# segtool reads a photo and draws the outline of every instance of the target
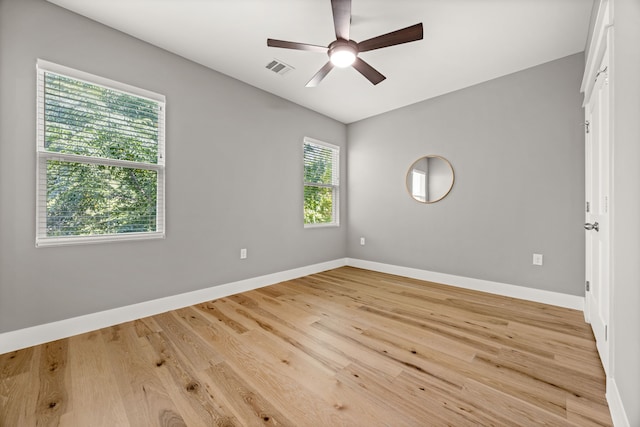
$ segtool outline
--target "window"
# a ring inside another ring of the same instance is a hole
[[[37,135],[36,246],[40,246],[164,237],[164,127],[165,101],[164,96],[41,60],[37,62]]]
[[[414,169],[412,171],[412,196],[417,200],[423,202],[427,201],[426,186],[426,172]]]
[[[304,155],[304,221],[305,227],[322,226],[339,226],[339,220],[339,147],[334,145],[309,138],[305,138],[303,147]]]

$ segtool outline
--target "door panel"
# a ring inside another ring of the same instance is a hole
[[[589,283],[589,289],[586,293],[586,301],[585,314],[592,327],[596,340],[597,346],[605,371],[608,372],[609,355],[608,336],[609,314],[609,233],[609,187],[609,91],[608,72],[609,66],[607,52],[605,52],[591,97],[585,108],[585,113],[588,124],[586,138],[586,195],[588,210],[585,215],[585,228],[590,227],[586,231],[586,279]]]

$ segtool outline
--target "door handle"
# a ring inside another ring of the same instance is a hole
[[[585,223],[583,227],[587,230],[594,230],[598,232],[599,230],[599,226],[598,222],[594,222],[593,224],[589,223]]]

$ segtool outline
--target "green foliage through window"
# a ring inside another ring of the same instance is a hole
[[[68,236],[95,236],[164,231],[158,229],[158,217],[163,211],[158,198],[163,188],[164,161],[163,157],[163,103],[100,85],[39,69],[39,108],[41,112],[39,142],[39,224],[38,237],[53,238]]]
[[[136,169],[121,167],[47,160],[47,236],[92,235],[156,231],[156,204],[157,172],[152,170]]]
[[[337,208],[339,179],[339,148],[328,144],[311,142],[305,138],[304,148],[304,224],[338,224],[338,212]]]
[[[45,73],[44,89],[45,134],[45,150],[53,152],[156,164],[158,149],[158,103],[121,92],[50,73]]]
[[[333,220],[333,189],[331,188],[310,186],[306,185],[304,189],[304,218],[306,224],[331,223]]]

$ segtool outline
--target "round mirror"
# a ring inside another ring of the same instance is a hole
[[[451,191],[454,181],[454,172],[452,167],[448,160],[440,156],[433,155],[429,155],[419,159],[412,164],[408,171],[406,178],[406,183],[410,196],[417,201],[424,203],[433,203],[442,199]]]

